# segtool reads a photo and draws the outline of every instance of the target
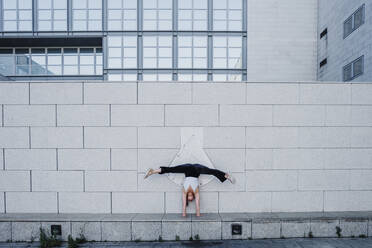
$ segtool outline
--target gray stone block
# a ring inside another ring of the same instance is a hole
[[[39,239],[41,222],[12,222],[12,241],[38,241]]]
[[[126,222],[120,221],[121,222],[116,221],[114,222],[102,222],[102,241],[130,241],[131,239],[131,222],[129,221],[124,221]]]
[[[342,237],[358,237],[361,235],[367,236],[368,234],[368,220],[364,219],[346,219],[344,220],[340,220],[340,224],[341,232]]]
[[[281,237],[288,238],[297,238],[308,237],[310,230],[310,218],[309,220],[299,221],[282,221],[281,226]]]
[[[0,222],[0,242],[4,242],[10,240],[11,240],[11,222]]]
[[[72,222],[71,225],[72,238],[80,237],[80,234],[83,234],[88,241],[101,241],[102,239],[102,235],[101,237],[102,231],[101,226],[101,222]]]
[[[274,238],[280,238],[281,230],[281,224],[279,220],[271,220],[263,221],[265,220],[260,220],[258,221],[253,221],[252,224],[252,238],[255,239]]]
[[[222,238],[221,231],[222,230],[221,225],[221,221],[192,221],[192,236],[195,241],[197,235],[198,235],[200,240],[219,240]]]
[[[68,239],[68,237],[71,233],[71,223],[69,222],[41,222],[41,226],[45,231],[48,235],[51,235],[51,226],[54,225],[61,225],[62,234],[61,238],[63,241],[67,241]]]
[[[336,226],[339,226],[339,220],[331,219],[321,219],[319,220],[312,220],[311,223],[311,231],[313,236],[317,238],[320,237],[337,237],[336,230]]]
[[[132,224],[132,240],[134,241],[138,240],[145,241],[151,241],[158,240],[161,235],[161,221],[134,221],[133,219]]]
[[[188,220],[190,221],[162,221],[162,235],[161,235],[164,240],[176,240],[177,235],[178,236],[180,241],[181,240],[187,240],[190,238],[191,234],[191,219]]]

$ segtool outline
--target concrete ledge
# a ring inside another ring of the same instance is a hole
[[[372,212],[318,212],[310,213],[205,213],[200,217],[196,217],[193,213],[184,218],[179,214],[12,214],[0,214],[0,242],[11,241],[30,241],[39,239],[39,227],[44,228],[49,234],[51,225],[61,225],[62,231],[62,240],[66,241],[69,234],[76,238],[81,233],[90,241],[153,241],[161,239],[166,240],[187,240],[191,239],[210,240],[282,238],[325,237],[362,237],[372,236],[372,229],[367,227],[372,224]],[[241,234],[232,234],[232,225],[241,225]],[[340,233],[336,234],[339,227]]]

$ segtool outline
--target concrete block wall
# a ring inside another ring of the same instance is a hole
[[[143,181],[144,174],[149,167],[168,166],[180,148],[180,131],[182,127],[203,127],[204,136],[203,147],[216,168],[229,171],[237,178],[237,184],[221,183],[216,179],[201,188],[201,212],[277,212],[372,211],[372,83],[231,83],[119,82],[115,83],[99,82],[2,82],[0,86],[0,213],[181,213],[181,188],[163,175],[155,175]],[[194,203],[190,203],[188,211],[194,212]]]

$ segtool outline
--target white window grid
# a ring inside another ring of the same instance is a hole
[[[172,36],[164,35],[160,35],[156,36],[143,36],[143,68],[172,68]]]
[[[108,36],[108,68],[137,68],[137,36]]]
[[[143,30],[172,30],[173,26],[172,25],[172,0],[143,0]]]
[[[137,72],[133,72],[115,73],[109,72],[108,75],[107,80],[110,81],[137,81]]]
[[[178,68],[195,68],[202,69],[207,68],[207,60],[208,56],[207,51],[208,40],[207,36],[178,36]]]
[[[91,56],[94,58],[92,63],[82,63],[81,56],[80,49],[84,49],[87,47],[81,48],[75,48],[65,47],[67,48],[56,47],[40,48],[34,47],[32,48],[3,48],[12,50],[12,54],[7,54],[6,57],[12,57],[13,63],[13,68],[7,76],[22,75],[31,75],[35,76],[50,75],[85,75],[82,70],[81,69],[82,66],[90,66],[92,72],[86,75],[102,75],[102,48],[89,47],[93,52]],[[77,56],[77,63],[73,62],[70,62],[66,56]],[[70,53],[64,53],[65,49],[76,49],[77,53],[76,54]],[[77,73],[67,72],[71,67],[77,68],[72,70]],[[32,52],[38,50],[37,54]],[[5,55],[0,54],[0,58]],[[17,53],[17,51],[22,52],[23,53]],[[26,74],[22,72],[26,70]],[[40,52],[42,49],[44,53]],[[38,73],[32,73],[34,72],[40,72]]]
[[[172,73],[168,72],[144,72],[143,75],[143,81],[172,81]]]
[[[242,69],[242,36],[213,36],[213,68],[222,69]]]
[[[242,31],[242,0],[213,0],[213,30],[218,31],[228,30],[229,31]]]
[[[230,81],[235,81],[237,82],[242,81],[242,74],[237,72],[238,73],[214,73],[213,76],[213,81],[217,81],[215,82],[222,81],[227,81],[232,82]]]
[[[178,75],[178,81],[206,81],[208,80],[208,76],[207,73],[193,73],[183,72],[179,72]]]
[[[198,30],[203,31],[208,29],[208,0],[183,0],[178,2],[178,30]]]
[[[38,0],[38,31],[67,31],[67,0]]]
[[[32,31],[32,0],[3,0],[2,4],[3,28],[4,31]]]
[[[108,30],[116,31],[125,30],[137,30],[137,0],[108,0],[108,8],[107,12],[108,12],[107,16],[108,20]]]
[[[102,0],[72,0],[72,16],[73,22],[72,27],[74,31],[94,31],[102,29]]]

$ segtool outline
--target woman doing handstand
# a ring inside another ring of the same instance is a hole
[[[235,184],[235,179],[229,174],[216,169],[212,169],[200,164],[184,164],[171,167],[166,167],[162,166],[156,170],[152,169],[149,169],[145,176],[145,179],[151,175],[155,174],[174,173],[184,173],[185,177],[183,185],[182,194],[183,207],[182,216],[186,216],[186,207],[189,201],[193,201],[195,198],[196,210],[196,216],[200,216],[200,205],[199,184],[198,177],[202,174],[207,174],[212,175],[218,178],[223,183],[227,178],[231,183]]]

